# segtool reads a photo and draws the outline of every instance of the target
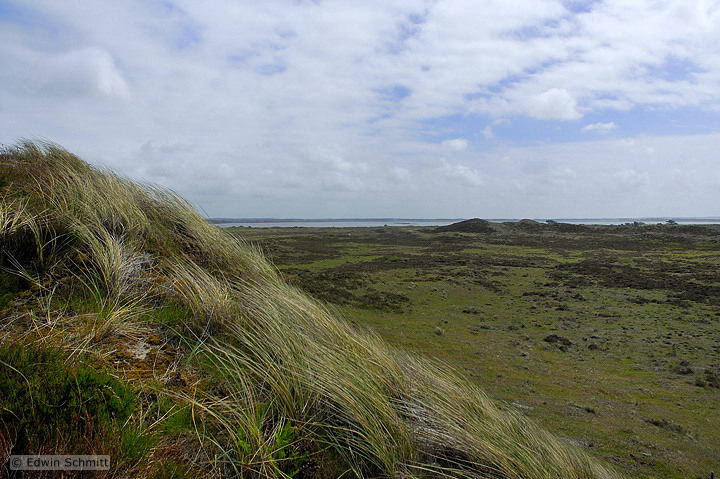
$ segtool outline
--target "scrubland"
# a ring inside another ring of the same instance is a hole
[[[504,408],[517,412],[633,477],[704,478],[720,471],[720,325],[720,225],[652,225],[590,226],[524,221],[503,224],[472,220],[441,228],[237,228],[236,233],[261,247],[287,280],[328,303],[355,326],[372,330],[394,346],[443,361],[461,371]]]

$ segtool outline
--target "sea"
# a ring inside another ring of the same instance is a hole
[[[288,228],[292,227],[321,228],[370,227],[393,227],[414,226],[419,227],[444,226],[464,220],[468,218],[419,219],[413,218],[360,218],[296,219],[260,218],[211,218],[210,221],[221,227],[272,228]],[[664,223],[671,220],[679,224],[720,224],[720,217],[645,217],[633,218],[628,217],[624,218],[530,218],[541,223],[550,220],[572,224],[599,225],[620,225],[628,223],[637,223],[653,224]],[[515,222],[521,220],[514,218],[485,219],[491,222]]]

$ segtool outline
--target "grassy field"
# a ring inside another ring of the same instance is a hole
[[[388,227],[382,228],[233,228],[233,232],[259,245],[287,280],[329,304],[356,326],[374,330],[390,343],[441,360],[466,373],[492,397],[564,438],[634,477],[681,478],[709,478],[712,470],[720,474],[720,259],[720,226],[642,225],[588,227],[527,221],[499,224],[472,221],[447,228]]]

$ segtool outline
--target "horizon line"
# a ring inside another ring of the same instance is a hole
[[[346,221],[351,222],[368,221],[400,220],[415,221],[463,221],[471,219],[482,219],[488,221],[520,221],[525,219],[529,219],[534,221],[593,220],[720,220],[720,216],[676,216],[668,215],[666,216],[615,216],[593,217],[523,217],[508,218],[454,217],[323,217],[319,218],[301,217],[206,217],[207,220],[218,223],[235,222],[319,222]]]

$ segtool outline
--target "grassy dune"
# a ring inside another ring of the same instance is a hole
[[[0,248],[2,255],[0,302],[0,462],[6,469],[9,454],[111,454],[112,468],[96,475],[106,477],[311,477],[618,478],[620,474],[512,411],[500,408],[470,381],[444,365],[395,349],[368,332],[359,332],[309,296],[284,282],[258,250],[207,223],[181,198],[161,188],[136,184],[110,172],[97,170],[57,146],[26,143],[0,152]]]

